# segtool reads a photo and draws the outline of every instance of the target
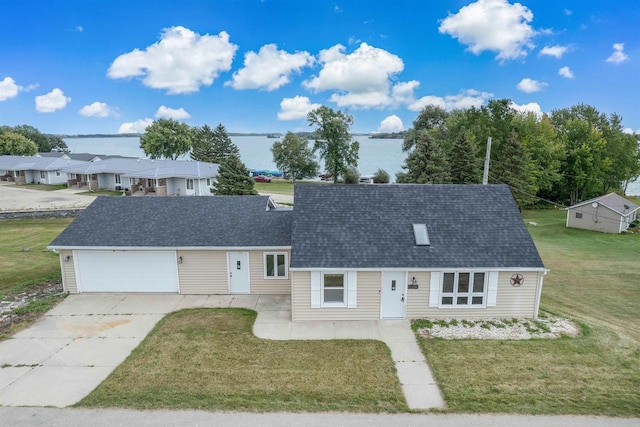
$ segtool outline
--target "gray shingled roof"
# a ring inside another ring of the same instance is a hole
[[[636,210],[640,209],[640,206],[615,193],[609,193],[609,194],[597,197],[593,199],[587,200],[572,206],[567,209],[572,209],[589,204],[596,202],[620,214],[626,215]]]
[[[295,202],[292,235],[291,268],[468,268],[519,267],[540,268],[544,266],[507,186],[503,185],[331,185],[301,184],[295,186]],[[431,246],[416,246],[412,224],[426,224]]]
[[[99,197],[83,212],[51,243],[51,247],[238,247],[290,246],[292,210],[267,209],[269,197],[265,196],[209,196],[205,197]]]
[[[55,157],[20,156],[14,155],[5,155],[0,157],[0,170],[22,171],[23,170],[42,170],[46,171],[57,170],[63,170],[69,167],[86,165],[88,162]]]

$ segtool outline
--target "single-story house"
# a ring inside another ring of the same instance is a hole
[[[44,184],[62,184],[67,182],[67,175],[64,171],[64,168],[85,165],[87,162],[71,159],[67,157],[17,156],[13,155],[0,156],[0,177],[4,180],[14,182],[17,184],[27,184],[31,183]]]
[[[640,206],[615,193],[610,193],[605,195],[576,204],[567,208],[567,212],[566,227],[578,228],[608,233],[620,233],[628,229],[631,222],[637,219]]]
[[[90,162],[98,161],[113,158],[132,158],[134,157],[129,157],[117,155],[106,155],[102,154],[82,153],[55,152],[54,152],[39,152],[34,156],[41,157],[54,157],[77,160],[85,161]]]
[[[64,169],[69,174],[68,181],[69,187],[86,187],[91,190],[100,189],[107,189],[117,191],[129,191],[133,194],[180,195],[211,195],[211,188],[217,174],[219,165],[211,163],[194,161],[121,158],[113,157]]]
[[[59,252],[64,288],[71,293],[96,292],[161,292],[187,294],[291,294],[293,321],[322,320],[360,320],[431,317],[446,318],[536,317],[546,270],[506,185],[331,185],[303,184],[295,186],[295,208],[280,208],[266,196],[218,196],[203,198],[117,198],[99,197],[52,242],[49,248]]]

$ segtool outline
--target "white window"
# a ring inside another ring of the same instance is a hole
[[[45,171],[40,171],[40,177],[41,179],[45,179],[46,178],[46,174]]]
[[[264,256],[265,274],[265,278],[288,278],[287,257],[287,252],[282,253],[265,253]]]
[[[343,272],[322,273],[322,306],[346,306],[346,274]]]
[[[121,184],[121,176],[119,174],[115,174],[114,176],[115,180],[116,185],[117,184]]]
[[[447,272],[443,274],[441,294],[440,295],[440,307],[485,307],[486,305],[487,275],[483,272]]]
[[[77,179],[77,175],[74,173],[69,173],[68,175],[69,179],[73,180]]]
[[[58,170],[56,170],[55,173],[56,177],[60,177],[61,176],[61,172]]]
[[[186,188],[189,190],[193,190],[194,188],[194,180],[192,179],[186,179]]]

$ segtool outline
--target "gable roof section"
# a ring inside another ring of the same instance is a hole
[[[475,268],[545,268],[507,186],[503,185],[335,185],[301,184],[295,186],[295,202],[292,235],[291,267],[303,269],[324,268]],[[412,224],[427,224],[430,246],[416,246]]]
[[[64,168],[66,173],[87,174],[114,173],[132,177],[151,178],[167,178],[171,177],[192,178],[210,178],[216,176],[218,171],[218,164],[194,161],[172,160],[161,160],[122,158],[111,157],[106,159],[75,167]]]
[[[211,196],[207,197],[99,197],[66,228],[51,244],[52,248],[144,247],[169,248],[206,247],[290,247],[292,211],[268,208],[269,196]]]
[[[639,209],[640,209],[640,206],[615,193],[609,193],[609,194],[581,202],[566,209],[572,209],[596,202],[601,205],[621,215],[627,215]]]
[[[89,163],[88,162],[70,159],[62,157],[49,157],[27,156],[20,156],[9,155],[5,156],[0,156],[0,170],[9,170],[13,171],[32,170],[48,171],[55,170],[64,170],[69,167],[83,166]]]

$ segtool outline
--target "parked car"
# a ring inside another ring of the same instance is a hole
[[[267,176],[261,175],[259,175],[254,177],[254,181],[257,182],[263,182],[267,183],[271,182],[271,178]]]

